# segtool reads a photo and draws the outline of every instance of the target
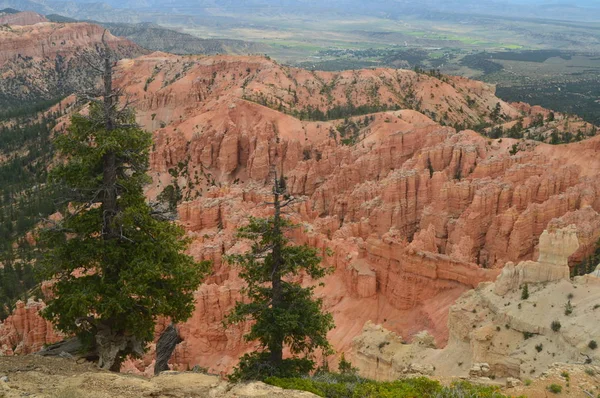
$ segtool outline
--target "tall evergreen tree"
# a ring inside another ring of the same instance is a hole
[[[92,100],[87,116],[79,114],[73,116],[67,133],[56,138],[55,144],[62,161],[51,173],[50,182],[59,186],[69,196],[64,200],[70,204],[62,221],[42,232],[42,241],[48,249],[43,264],[44,278],[55,280],[54,296],[42,314],[64,332],[76,335],[91,356],[97,356],[101,368],[119,371],[123,358],[142,354],[148,342],[153,341],[155,321],[159,317],[168,317],[175,323],[189,318],[194,308],[194,293],[209,268],[207,262],[197,263],[184,252],[188,244],[181,228],[156,216],[145,199],[143,188],[149,180],[147,173],[152,136],[137,126],[131,109],[119,105],[119,92],[112,89],[112,62],[109,48],[106,45],[102,67],[103,87],[100,101]]]
[[[323,312],[322,301],[313,296],[314,287],[302,287],[296,278],[300,273],[305,274],[316,280],[325,276],[327,269],[321,266],[321,259],[317,254],[316,249],[305,245],[292,245],[285,232],[296,226],[282,216],[282,210],[294,201],[286,194],[285,178],[275,179],[273,190],[273,216],[268,218],[249,218],[249,225],[239,228],[238,237],[252,241],[251,249],[246,253],[227,256],[225,260],[240,267],[240,276],[248,284],[243,291],[248,301],[238,302],[226,320],[226,324],[233,324],[252,320],[250,332],[244,337],[248,341],[258,341],[259,351],[243,356],[233,376],[234,379],[262,379],[269,376],[291,376],[307,373],[314,368],[313,354],[316,349],[331,350],[326,335],[334,326],[331,314]],[[286,346],[289,350],[292,357],[283,359],[283,351]]]

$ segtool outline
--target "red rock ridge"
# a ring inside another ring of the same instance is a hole
[[[71,23],[67,24],[49,23],[42,23],[33,25],[13,26],[9,29],[0,30],[0,66],[9,61],[17,58],[52,59],[58,56],[69,58],[86,49],[93,48],[100,43],[105,29],[98,25],[87,23]],[[108,32],[105,36],[106,42],[114,49],[119,52],[124,51],[132,53],[131,49],[136,49],[138,54],[143,52],[140,48],[128,40],[114,36]]]
[[[19,25],[32,25],[43,22],[49,22],[47,18],[42,15],[36,13],[31,11],[25,11],[12,14],[0,15],[0,25],[12,25],[10,26]]]

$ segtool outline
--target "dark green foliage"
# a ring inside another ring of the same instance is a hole
[[[0,111],[0,119],[7,119],[29,117],[38,113],[46,110],[60,101],[64,97],[58,97],[52,99],[27,102],[24,104],[19,104],[15,106],[15,103],[19,103],[19,101],[14,101],[14,98],[6,101],[4,103],[0,102],[0,104],[4,105]]]
[[[522,289],[521,298],[523,300],[525,300],[529,298],[528,284],[524,284]]]
[[[366,117],[362,119],[355,121],[348,119],[344,119],[343,123],[342,123],[335,128],[339,133],[341,140],[342,145],[355,145],[360,139],[360,130],[366,127],[370,124],[370,119]]]
[[[353,375],[357,374],[358,370],[358,369],[352,366],[351,362],[345,359],[345,357],[344,353],[342,353],[338,366],[338,372],[343,375]]]
[[[302,120],[325,121],[342,119],[353,116],[358,116],[390,110],[398,110],[401,108],[397,105],[391,106],[391,107],[385,104],[381,105],[377,104],[367,104],[356,106],[351,103],[344,105],[337,105],[328,109],[324,112],[317,108],[308,107],[302,110],[293,110],[290,114]]]
[[[569,315],[572,314],[573,310],[573,307],[570,300],[569,299],[565,305],[565,312],[564,310],[565,315]]]
[[[53,158],[54,153],[50,140],[50,134],[55,125],[55,120],[62,115],[62,109],[42,115],[37,114],[39,108],[54,105],[54,101],[50,102],[41,102],[19,107],[18,111],[5,110],[0,112],[0,121],[5,117],[11,117],[11,121],[0,126],[0,192],[0,263],[4,263],[4,269],[0,269],[0,320],[4,319],[14,307],[15,302],[20,299],[25,300],[34,295],[33,289],[37,284],[34,266],[39,254],[36,247],[30,246],[24,235],[42,219],[57,211],[55,200],[58,194],[55,188],[47,185],[47,167]]]
[[[540,127],[544,125],[544,119],[543,114],[539,113],[541,114],[537,114],[533,119],[531,123],[531,127]]]
[[[561,328],[561,323],[558,321],[553,321],[551,324],[551,328],[554,332],[558,332]]]
[[[579,263],[574,266],[572,270],[572,276],[579,276],[587,274],[593,272],[598,264],[600,263],[600,239],[596,243],[594,252],[585,258]]]
[[[55,144],[64,162],[55,167],[50,174],[50,182],[64,191],[73,211],[65,212],[62,222],[43,230],[40,240],[48,250],[42,262],[44,279],[55,279],[54,296],[42,314],[64,333],[76,335],[89,346],[101,346],[97,339],[100,331],[110,330],[110,336],[129,336],[143,346],[154,339],[154,325],[157,317],[169,317],[174,323],[188,319],[194,308],[193,293],[208,270],[208,263],[197,263],[184,252],[189,242],[183,239],[183,230],[174,224],[154,218],[144,196],[143,187],[150,180],[146,173],[151,142],[151,135],[135,126],[132,112],[122,112],[120,118],[112,120],[116,127],[108,129],[97,120],[104,120],[102,108],[97,104],[91,104],[88,117],[74,115],[67,133],[56,137]],[[116,366],[128,355],[139,353],[129,345],[117,353]],[[114,181],[107,180],[105,176],[110,170],[114,170]],[[111,188],[115,193],[115,200],[110,211]],[[87,327],[80,327],[82,318],[86,320]],[[107,159],[114,159],[111,167],[107,167]]]
[[[440,386],[439,382],[423,377],[408,379],[391,382],[369,382],[358,385],[354,392],[354,397],[374,398],[383,397],[418,397],[431,396],[436,392],[440,390]]]
[[[281,217],[281,209],[292,202],[285,193],[285,179],[276,180],[274,188],[274,205],[275,215],[266,219],[250,218],[248,225],[238,229],[238,238],[251,240],[251,250],[245,253],[227,256],[226,260],[240,268],[240,276],[247,283],[242,293],[248,298],[243,302],[238,302],[232,312],[227,316],[226,324],[234,324],[247,321],[253,321],[250,332],[244,336],[247,341],[257,341],[261,347],[259,352],[244,356],[233,376],[236,380],[263,379],[270,376],[307,374],[315,366],[311,356],[314,350],[319,349],[329,351],[330,347],[326,337],[327,332],[334,327],[332,315],[323,312],[321,299],[314,299],[313,294],[314,287],[303,287],[293,279],[300,274],[307,275],[316,280],[325,276],[327,270],[320,265],[321,259],[314,248],[304,245],[292,245],[284,233],[295,226],[286,219]],[[288,348],[293,357],[284,360],[282,354],[284,346]]]
[[[596,341],[595,340],[591,340],[588,345],[589,348],[593,350],[595,350],[598,346]]]
[[[157,197],[158,200],[167,204],[171,210],[175,210],[180,200],[181,202],[182,196],[181,189],[177,186],[171,185],[167,185],[164,189]]]
[[[460,61],[460,65],[466,66],[470,68],[483,71],[485,75],[494,73],[503,70],[503,66],[502,65],[491,60],[492,54],[485,52],[474,54],[464,56]],[[497,54],[493,54],[494,56]]]
[[[314,361],[308,358],[302,358],[296,357],[283,359],[279,364],[273,364],[271,360],[271,354],[267,351],[246,354],[241,357],[238,365],[228,379],[233,381],[254,380],[262,380],[266,377],[273,377],[292,378],[301,375],[308,375],[314,368]]]
[[[597,110],[598,104],[595,102],[600,94],[600,86],[598,83],[598,77],[591,77],[587,78],[580,78],[573,81],[565,81],[561,79],[550,80],[538,79],[533,82],[524,82],[521,84],[515,84],[505,85],[501,83],[498,86],[496,95],[504,100],[509,102],[518,101],[523,101],[532,104],[538,104],[548,109],[552,109],[562,113],[578,115],[585,120],[596,125],[600,124],[600,116]]]
[[[562,386],[561,386],[557,384],[553,383],[547,387],[548,391],[549,391],[555,394],[558,394],[562,392]]]
[[[278,100],[272,99],[259,92],[256,96],[243,96],[245,100],[251,101],[270,108],[293,116],[301,120],[324,121],[344,119],[349,117],[366,115],[374,113],[401,109],[400,105],[396,104],[391,105],[375,103],[371,104],[366,104],[355,106],[352,102],[342,105],[338,105],[328,108],[324,111],[317,107],[309,106],[303,109],[298,109],[286,106]]]
[[[559,57],[565,60],[570,60],[572,57],[572,53],[564,51],[556,50],[525,50],[521,51],[516,51],[498,52],[493,54],[494,59],[505,60],[526,62],[530,62],[543,63],[548,59],[554,57]]]
[[[310,378],[279,378],[275,377],[267,378],[264,382],[286,389],[292,389],[312,392],[312,393],[321,397],[332,398],[406,398],[429,397],[449,398],[453,397],[486,398],[502,398],[506,396],[501,394],[498,387],[473,385],[465,381],[455,382],[448,387],[444,387],[437,381],[422,377],[399,380],[391,382],[379,382],[354,376],[346,376],[338,374],[328,373],[326,374],[318,374]]]
[[[56,195],[55,189],[46,185],[47,174],[46,169],[53,156],[53,152],[49,137],[52,129],[59,114],[57,113],[37,120],[31,119],[37,115],[31,114],[29,118],[16,119],[14,126],[4,126],[0,128],[0,156],[6,158],[0,165],[0,252],[3,257],[11,251],[12,243],[31,229],[40,219],[56,211],[56,207],[53,199]]]
[[[502,111],[500,103],[498,101],[495,106],[491,113],[490,112],[490,117],[493,121],[498,122],[499,122],[503,119],[504,115],[503,116]]]
[[[543,344],[539,344],[535,346],[535,348],[537,352],[541,352],[543,349]]]

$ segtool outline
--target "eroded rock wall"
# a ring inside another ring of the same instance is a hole
[[[225,329],[220,322],[240,295],[241,282],[235,270],[222,261],[223,254],[242,251],[248,247],[234,238],[235,230],[250,216],[268,216],[269,185],[274,172],[285,174],[290,193],[302,200],[289,213],[302,227],[295,230],[293,240],[320,248],[324,263],[335,270],[316,291],[333,314],[337,326],[329,336],[337,352],[347,351],[367,320],[379,324],[409,341],[418,333],[426,329],[441,347],[449,340],[449,310],[457,298],[480,283],[494,280],[506,262],[530,261],[538,257],[539,238],[550,223],[576,225],[581,253],[593,246],[600,205],[600,180],[599,137],[571,145],[530,145],[516,154],[509,154],[515,139],[490,140],[471,130],[458,131],[433,121],[434,113],[448,112],[448,120],[465,123],[489,120],[487,108],[499,103],[508,120],[518,117],[520,110],[496,98],[491,86],[451,76],[442,80],[409,71],[375,70],[335,73],[306,71],[284,67],[262,57],[180,57],[157,53],[118,63],[116,81],[136,103],[138,123],[155,134],[147,196],[153,200],[170,185],[182,193],[178,220],[193,241],[189,251],[196,259],[212,259],[215,272],[196,294],[198,304],[193,317],[180,328],[185,341],[176,351],[174,362],[180,367],[199,365],[215,371],[229,371],[241,354],[254,348],[241,339],[247,325]],[[324,110],[346,104],[349,97],[356,106],[371,104],[375,85],[379,99],[403,108],[349,118],[357,129],[344,128],[345,120],[317,121],[300,120],[289,114],[319,105]],[[467,97],[481,106],[466,107]],[[145,368],[151,362],[146,359],[137,366]]]

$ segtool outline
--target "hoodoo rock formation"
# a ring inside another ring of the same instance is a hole
[[[220,321],[241,296],[237,271],[222,261],[223,254],[242,251],[245,245],[234,238],[235,229],[251,215],[264,216],[273,171],[284,174],[291,194],[301,199],[290,215],[300,225],[293,239],[322,249],[324,262],[334,270],[316,291],[334,317],[337,327],[328,335],[337,352],[352,351],[352,341],[369,321],[408,340],[425,330],[440,348],[450,341],[460,341],[464,366],[474,357],[470,335],[481,329],[464,322],[484,322],[475,304],[495,293],[489,285],[477,288],[481,282],[493,281],[507,262],[550,261],[558,255],[546,251],[544,230],[574,224],[579,245],[559,271],[593,251],[600,232],[600,136],[570,145],[532,144],[514,154],[514,139],[492,140],[464,127],[490,121],[497,103],[505,122],[520,117],[520,109],[497,98],[491,85],[456,77],[436,76],[404,70],[380,69],[334,73],[314,72],[282,66],[266,58],[225,56],[193,57],[155,53],[118,62],[115,82],[135,101],[138,123],[155,134],[148,199],[164,198],[163,192],[178,192],[183,198],[178,204],[179,221],[193,241],[190,251],[197,259],[212,259],[215,272],[196,294],[197,306],[191,319],[179,327],[183,340],[174,353],[173,364],[183,367],[198,365],[214,371],[228,371],[241,354],[253,348],[243,341],[244,327],[224,329]],[[462,327],[453,328],[453,320],[465,307],[476,310],[463,320]],[[151,358],[135,363],[141,371],[150,366]],[[506,363],[507,374],[519,373],[518,367]]]
[[[241,341],[242,329],[223,330],[219,321],[239,296],[240,283],[235,270],[220,261],[223,253],[241,250],[232,233],[250,215],[264,215],[270,173],[275,169],[286,174],[290,191],[304,200],[292,215],[303,227],[296,232],[296,240],[334,251],[323,260],[335,270],[318,291],[339,326],[329,335],[337,351],[346,351],[367,320],[384,326],[409,340],[417,333],[427,329],[441,346],[448,340],[447,320],[450,306],[463,293],[484,281],[494,280],[507,261],[519,262],[538,258],[538,239],[551,222],[559,225],[571,220],[581,233],[579,258],[593,250],[600,232],[597,216],[600,209],[599,138],[569,145],[538,144],[512,155],[508,151],[517,140],[490,140],[470,130],[458,131],[433,120],[465,125],[489,120],[490,112],[498,102],[507,121],[520,115],[520,110],[494,96],[493,88],[481,83],[453,77],[438,78],[413,72],[384,69],[335,73],[312,72],[286,67],[260,57],[179,57],[158,53],[120,62],[117,80],[137,102],[138,122],[155,133],[156,144],[151,158],[154,182],[148,192],[152,199],[170,185],[181,191],[184,200],[179,207],[179,221],[194,239],[191,251],[196,257],[214,260],[216,272],[198,294],[199,303],[193,318],[181,328],[184,342],[176,352],[175,362],[227,371],[241,353],[250,348]],[[325,113],[361,107],[380,111],[339,120],[311,121],[302,118],[320,118],[315,109]]]
[[[569,280],[570,276],[570,269],[568,265],[568,259],[579,247],[576,228],[572,225],[568,227],[551,233],[546,230],[540,237],[539,242],[539,257],[537,261],[523,261],[516,266],[511,262],[507,262],[495,284],[494,292],[501,296],[505,295],[507,292],[516,290],[525,284],[534,283],[552,282],[562,280]]]
[[[62,336],[55,331],[51,323],[45,320],[40,316],[39,311],[44,308],[44,303],[31,300],[26,303],[22,301],[17,302],[15,311],[7,319],[3,321],[0,333],[0,355],[27,354],[36,352],[43,348],[45,344],[52,343],[61,340]]]

